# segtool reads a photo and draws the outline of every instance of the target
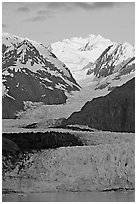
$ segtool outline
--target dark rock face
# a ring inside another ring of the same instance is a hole
[[[35,150],[48,149],[54,149],[59,147],[76,146],[82,146],[83,144],[80,139],[76,137],[76,136],[69,133],[61,133],[51,131],[49,132],[42,133],[42,132],[33,133],[35,132],[27,133],[12,133],[3,133],[2,138],[4,144],[6,144],[3,147],[3,152],[9,152],[9,142],[6,143],[5,141],[9,141],[18,146],[19,148],[22,152]]]
[[[67,123],[68,124],[78,124],[87,125],[93,128],[110,131],[127,132],[135,132],[135,78],[132,79],[125,84],[120,87],[115,88],[112,92],[105,96],[93,99],[92,101],[86,103],[83,108],[79,112],[75,112],[68,118]]]
[[[8,170],[9,172],[9,169],[13,169],[14,168],[14,164],[15,164],[18,157],[21,152],[20,148],[18,147],[16,143],[11,140],[7,138],[3,137],[2,140],[2,175],[3,177]]]
[[[4,96],[2,102],[2,108],[3,118],[13,118],[15,117],[15,113],[20,110],[23,110],[24,106],[23,101],[27,101],[38,102],[40,101],[44,103],[45,104],[58,104],[65,103],[67,98],[63,90],[55,89],[57,88],[52,89],[52,90],[47,87],[47,88],[41,83],[41,79],[40,81],[39,78],[32,77],[28,70],[26,70],[26,73],[21,72],[23,73],[17,72],[18,73],[13,72],[11,73],[14,73],[14,77],[7,77],[6,86],[9,87],[8,95],[13,96],[11,97]],[[18,88],[17,85],[17,84],[19,84]]]
[[[3,37],[2,52],[2,68],[3,88],[4,92],[2,100],[2,118],[15,118],[17,112],[24,109],[24,102],[28,101],[35,102],[42,102],[49,105],[56,104],[61,104],[65,103],[67,98],[64,92],[78,91],[80,87],[75,80],[72,75],[68,68],[62,62],[57,59],[55,55],[48,51],[47,48],[42,45],[35,42],[34,44],[27,39],[23,40],[14,36],[8,36],[7,38]]]
[[[83,146],[83,144],[81,140],[77,137],[76,136],[69,133],[60,133],[54,132],[50,131],[52,132],[47,132],[43,133],[41,132],[33,133],[35,132],[27,133],[4,133],[2,136],[2,167],[3,179],[4,177],[6,172],[15,169],[17,165],[19,166],[19,170],[26,166],[27,161],[29,158],[29,153],[33,153],[35,151],[40,151],[43,149],[55,149],[60,147],[75,146]]]
[[[120,44],[116,46],[114,45],[112,45],[105,49],[104,51],[91,67],[88,71],[87,74],[88,75],[92,74],[94,71],[94,74],[97,78],[106,77],[114,73],[118,73],[118,76],[116,77],[119,77],[123,75],[130,74],[130,73],[135,71],[135,58],[133,54],[128,56],[128,54],[125,55],[125,54],[128,50],[131,51],[131,46],[122,44]]]
[[[18,154],[16,153],[20,152],[20,150],[18,146],[15,144],[17,143],[15,143],[11,140],[7,138],[3,137],[2,140],[2,151],[4,155],[9,153],[10,154]]]

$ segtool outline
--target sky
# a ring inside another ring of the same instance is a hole
[[[2,2],[2,32],[7,32],[16,35],[20,37],[25,37],[42,43],[48,45],[57,41],[61,41],[64,39],[74,37],[81,37],[85,38],[92,34],[97,35],[99,34],[105,38],[110,39],[111,41],[119,43],[128,42],[134,45],[135,41],[135,3],[133,2],[96,2]]]

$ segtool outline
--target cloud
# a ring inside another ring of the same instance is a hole
[[[108,8],[108,7],[112,8],[116,6],[121,6],[130,3],[128,2],[20,2],[14,3],[14,2],[7,5],[10,5],[15,6],[16,4],[16,9],[20,12],[25,13],[29,12],[29,14],[33,17],[28,16],[28,18],[27,20],[34,22],[39,21],[43,21],[49,18],[54,17],[60,12],[74,11],[77,9],[82,9],[86,11],[103,9],[104,8]],[[33,12],[33,16],[31,15]]]
[[[131,3],[134,3],[132,2],[49,2],[51,3],[47,2],[46,4],[47,8],[56,10],[61,9],[73,9],[80,8],[85,10],[100,9],[109,7],[120,6]]]
[[[47,7],[50,8],[54,9],[63,8],[67,8],[71,6],[73,6],[71,5],[75,3],[72,2],[49,2],[51,3],[47,3]]]
[[[6,24],[2,24],[2,28],[4,28],[8,26]]]
[[[52,12],[46,9],[39,9],[37,13],[39,15],[43,15],[47,17],[49,17],[53,15],[51,14]]]
[[[29,19],[31,21],[43,21],[47,19],[52,18],[54,16],[54,12],[49,10],[50,9],[44,8],[40,9],[38,9],[36,14],[35,12],[35,16]]]
[[[38,15],[35,16],[25,20],[35,22],[38,21],[43,21],[49,18],[53,17],[53,15],[49,13],[49,14],[44,15],[44,10],[42,13],[40,12],[39,11]],[[41,14],[39,14],[39,13],[40,13]]]
[[[38,16],[40,15],[27,19],[28,20],[34,22],[39,21],[43,21],[47,18],[44,16]]]
[[[22,6],[18,8],[17,7],[17,11],[22,12],[29,12],[30,10],[28,7]]]
[[[72,9],[80,8],[85,10],[96,9],[101,9],[107,7],[121,6],[127,4],[132,4],[135,2],[5,2],[1,5],[8,7],[6,6],[12,7],[10,6],[16,7],[18,11],[23,12],[27,12],[31,10],[48,10],[52,12],[52,11],[62,9],[69,9],[74,10]]]
[[[75,3],[75,6],[82,7],[80,8],[88,10],[93,9],[98,9],[108,7],[112,7],[116,4],[113,2],[97,2],[95,3],[91,2],[93,3],[89,2],[85,2],[87,3],[82,2],[79,2]]]

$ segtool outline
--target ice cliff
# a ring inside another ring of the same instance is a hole
[[[62,147],[55,149],[43,150],[39,152],[29,153],[29,159],[23,163],[21,169],[21,165],[17,165],[15,169],[10,172],[6,172],[5,180],[3,180],[3,188],[15,191],[26,192],[33,192],[56,191],[97,191],[117,189],[134,189],[135,185],[134,143],[132,142],[122,142],[120,143],[91,146]]]

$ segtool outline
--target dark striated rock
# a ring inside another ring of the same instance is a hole
[[[50,104],[48,105],[55,104],[60,104],[65,103],[67,98],[63,90],[58,89],[54,87],[53,89],[46,88],[41,82],[39,79],[30,75],[28,70],[26,70],[26,73],[14,72],[14,77],[10,77],[10,76],[7,78],[5,86],[9,86],[8,94],[13,97],[9,97],[5,95],[3,96],[2,105],[2,117],[5,118],[16,118],[16,114],[18,110],[19,111],[24,109],[24,105],[23,101],[42,102],[45,104]],[[21,84],[18,86],[17,88],[17,84]]]
[[[78,112],[74,112],[67,120],[67,124],[78,124],[87,125],[93,128],[94,128],[102,130],[114,131],[125,132],[135,132],[135,78],[132,79],[125,84],[120,87],[115,88],[112,92],[105,96],[93,99],[92,101],[86,103],[82,109]]]
[[[87,73],[88,76],[94,72],[94,74],[97,78],[106,77],[115,73],[119,73],[118,74],[117,78],[123,75],[130,74],[130,73],[135,71],[135,60],[133,48],[130,44],[126,43],[122,44],[116,45],[112,45],[105,49],[96,61],[91,66]],[[131,51],[132,55],[128,55],[128,51],[130,53]]]
[[[4,154],[8,154],[6,153],[11,154],[18,154],[16,153],[20,152],[20,150],[16,143],[9,139],[4,137],[2,137],[2,153]]]
[[[83,144],[81,140],[77,137],[76,136],[69,133],[62,133],[50,131],[51,132],[47,132],[43,133],[41,132],[33,133],[35,132],[27,133],[3,133],[2,136],[5,142],[5,139],[17,144],[17,145],[20,149],[23,152],[27,151],[30,152],[33,150],[51,149],[60,148],[58,147],[76,146],[82,146]],[[4,148],[3,146],[3,150],[4,152]],[[7,151],[9,151],[8,149]]]
[[[19,147],[18,147],[16,143],[9,139],[4,137],[2,137],[2,174],[4,179],[5,177],[5,173],[10,170],[14,168],[14,164],[15,165],[20,153],[21,153],[21,151]]]

